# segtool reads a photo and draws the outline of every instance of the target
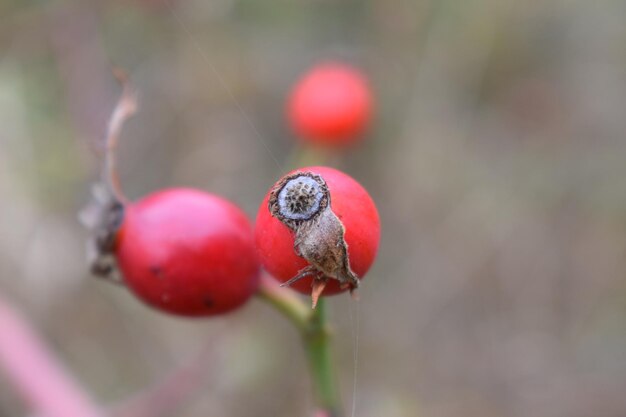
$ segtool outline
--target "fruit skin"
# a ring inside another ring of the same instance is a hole
[[[217,196],[197,190],[179,188],[159,191],[127,206],[117,240],[115,252],[118,264],[128,288],[149,305],[166,312],[184,316],[209,316],[224,313],[240,306],[255,292],[258,282],[258,262],[255,251],[251,226],[245,214],[235,205]]]
[[[329,147],[342,147],[359,141],[370,120],[372,111],[372,95],[366,77],[357,69],[342,63],[328,62],[316,66],[302,77],[293,88],[287,107],[288,118],[294,131],[302,140],[314,144]]]
[[[377,252],[380,238],[380,220],[375,204],[365,189],[357,182],[349,176],[332,168],[315,166],[302,168],[293,171],[308,171],[322,176],[328,186],[331,197],[331,208],[343,223],[351,268],[361,280],[373,263]],[[272,217],[268,208],[269,191],[258,210],[255,226],[255,239],[258,256],[264,268],[280,282],[285,282],[296,275],[300,270],[308,265],[307,261],[297,255],[294,250],[294,237],[292,232],[276,218]],[[290,287],[304,294],[311,294],[312,277],[307,277],[296,282]],[[336,279],[330,279],[322,295],[330,295],[343,292]]]

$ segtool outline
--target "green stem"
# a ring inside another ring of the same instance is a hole
[[[305,349],[308,359],[318,411],[324,412],[327,417],[337,417],[341,414],[340,400],[333,365],[330,345],[331,333],[327,321],[325,301],[322,297],[318,302],[317,307],[313,310],[302,302],[292,291],[280,287],[269,278],[263,278],[258,293],[261,298],[269,303],[296,325],[302,336]]]
[[[310,166],[327,164],[333,155],[331,152],[322,148],[316,148],[301,146],[296,146],[292,151],[286,162],[285,166],[291,170]]]
[[[257,294],[260,298],[269,303],[292,322],[301,332],[305,332],[309,324],[310,318],[312,315],[311,310],[291,291],[285,288],[280,287],[269,277],[263,276],[261,280]]]
[[[305,347],[307,353],[318,405],[323,410],[327,412],[329,416],[338,416],[340,412],[340,401],[332,361],[332,356],[330,346],[331,332],[327,323],[325,300],[321,298],[311,316],[308,327],[303,335]]]

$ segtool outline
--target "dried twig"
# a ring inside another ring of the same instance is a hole
[[[113,74],[122,86],[122,94],[109,120],[105,144],[106,148],[104,177],[110,189],[118,200],[122,203],[128,201],[123,193],[117,172],[116,165],[115,153],[122,127],[127,120],[134,115],[138,107],[136,93],[130,85],[129,79],[126,72],[118,68],[113,68]]]

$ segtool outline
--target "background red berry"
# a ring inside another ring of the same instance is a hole
[[[258,278],[258,264],[254,248],[251,225],[243,212],[233,204],[217,196],[191,189],[170,189],[155,193],[127,206],[117,242],[116,256],[126,284],[136,295],[150,305],[167,312],[188,316],[203,316],[223,313],[242,305],[255,291]]]
[[[342,222],[346,230],[345,239],[348,246],[351,268],[361,280],[374,262],[380,239],[380,223],[377,208],[366,190],[351,177],[337,170],[326,167],[306,167],[296,171],[308,171],[322,176],[328,185],[331,196],[331,208]],[[294,250],[294,238],[289,229],[277,219],[271,216],[268,207],[269,192],[258,211],[255,227],[255,240],[258,253],[262,264],[268,272],[281,282],[287,281],[308,265],[307,261],[297,255]],[[300,280],[293,284],[292,288],[304,294],[311,294],[311,276]],[[329,295],[345,291],[340,289],[337,279],[330,279],[323,293]]]
[[[330,62],[318,65],[303,76],[295,85],[288,103],[288,118],[296,134],[301,138],[311,143],[333,146],[350,144],[360,139],[370,119],[372,110],[372,97],[366,77],[357,69],[341,63]]]

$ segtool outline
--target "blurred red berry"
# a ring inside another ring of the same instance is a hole
[[[293,88],[288,104],[288,118],[296,134],[305,141],[314,144],[334,147],[348,145],[360,140],[365,129],[370,121],[372,110],[372,95],[366,77],[357,69],[341,63],[329,63],[319,64],[301,78]]]
[[[361,280],[373,263],[377,252],[380,236],[380,223],[377,208],[366,190],[357,182],[349,176],[337,170],[326,167],[309,167],[296,170],[286,176],[287,177],[299,172],[319,175],[326,183],[330,196],[330,207],[344,227],[350,268]],[[268,205],[273,188],[265,198],[258,211],[255,227],[255,238],[257,250],[260,260],[265,269],[279,281],[285,283],[295,276],[309,265],[305,259],[297,255],[294,249],[294,232],[270,212]],[[321,295],[336,294],[353,287],[347,286],[341,287],[339,279],[327,279],[327,284]],[[292,288],[304,294],[311,294],[313,276],[308,276],[293,283]]]
[[[148,304],[166,312],[186,316],[210,316],[230,311],[242,305],[256,290],[258,278],[258,264],[254,247],[251,225],[243,212],[233,204],[217,196],[191,189],[170,189],[155,193],[125,207],[123,221],[118,233],[114,251],[126,285],[140,298]]]

